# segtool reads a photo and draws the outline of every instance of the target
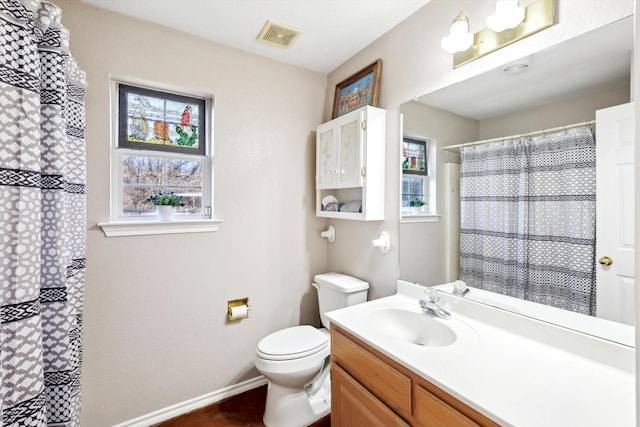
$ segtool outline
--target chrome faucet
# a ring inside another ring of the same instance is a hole
[[[461,297],[465,297],[470,291],[467,287],[465,282],[461,280],[456,280],[453,285],[454,287],[453,291],[453,295]]]
[[[447,319],[451,317],[451,313],[441,307],[438,303],[440,298],[437,290],[431,287],[425,290],[426,299],[419,299],[419,304],[422,311],[426,313],[430,313],[444,319]]]

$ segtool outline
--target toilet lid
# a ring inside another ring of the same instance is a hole
[[[327,346],[329,341],[328,336],[312,326],[306,325],[287,328],[273,333],[263,338],[258,344],[257,350],[261,358],[272,360],[289,360],[304,357],[318,352]]]

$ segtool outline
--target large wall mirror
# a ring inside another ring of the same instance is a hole
[[[435,211],[442,216],[439,220],[402,217],[400,227],[400,279],[428,286],[451,282],[457,279],[459,274],[460,208],[459,183],[460,157],[459,150],[446,150],[447,146],[526,133],[594,120],[596,111],[613,106],[630,103],[631,97],[631,60],[633,49],[633,17],[628,17],[539,52],[531,56],[467,80],[417,98],[401,105],[404,136],[426,140],[434,145],[437,161],[436,165],[437,193]],[[633,324],[633,312],[630,320],[603,319],[601,323]],[[633,303],[628,295],[615,295],[621,305]],[[605,327],[597,334],[606,335],[609,328]],[[629,336],[633,335],[632,326],[621,326],[631,331]],[[555,322],[561,322],[562,316],[556,316]],[[467,297],[473,298],[473,289]]]

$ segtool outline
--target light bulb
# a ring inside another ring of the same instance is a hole
[[[496,9],[495,13],[487,18],[486,21],[487,27],[496,32],[501,32],[518,26],[525,19],[525,11],[523,7],[519,6],[518,0],[496,0]]]
[[[441,45],[444,50],[452,54],[458,52],[465,51],[470,48],[474,40],[473,34],[469,33],[469,23],[468,18],[465,12],[461,11],[451,24],[449,35],[442,38]]]

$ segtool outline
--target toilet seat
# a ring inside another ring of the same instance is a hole
[[[304,325],[287,328],[277,331],[265,337],[258,343],[257,350],[257,355],[261,358],[267,360],[292,360],[302,358],[319,352],[325,349],[329,346],[329,340],[328,335],[309,325]]]

